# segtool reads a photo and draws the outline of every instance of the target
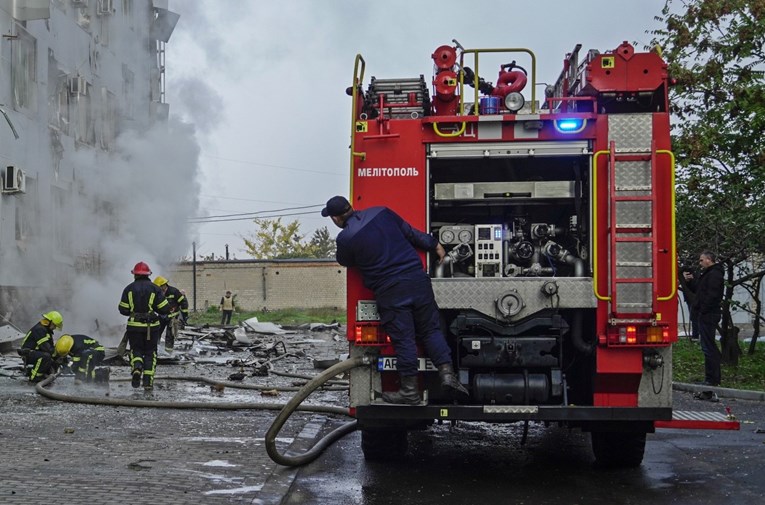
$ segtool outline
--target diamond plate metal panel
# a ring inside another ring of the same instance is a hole
[[[545,282],[552,280],[558,284],[559,302],[556,298],[556,303],[559,308],[596,308],[596,300],[593,293],[592,278],[485,278],[481,279],[467,278],[434,278],[432,282],[435,298],[440,309],[472,309],[490,317],[503,318],[496,306],[496,301],[513,289],[524,303],[521,311],[509,319],[517,320],[553,306],[552,300],[543,294],[541,288]]]
[[[649,161],[616,161],[615,181],[617,189],[635,187],[651,187],[651,166]]]
[[[650,151],[652,126],[652,114],[621,114],[608,116],[609,141],[615,141],[616,148],[618,152],[645,152]]]
[[[622,313],[644,313],[652,311],[652,283],[619,283],[618,287],[616,311]]]
[[[617,226],[635,225],[650,226],[652,222],[652,215],[651,202],[643,201],[616,201],[616,220]]]
[[[617,245],[617,261],[626,263],[649,262],[651,261],[651,245],[647,242],[619,242]]]

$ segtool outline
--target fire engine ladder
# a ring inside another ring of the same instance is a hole
[[[655,269],[659,261],[659,248],[655,231],[658,227],[658,219],[656,193],[653,189],[657,187],[656,159],[659,154],[672,154],[668,151],[657,151],[652,140],[649,151],[636,151],[620,152],[612,140],[608,150],[596,152],[594,159],[595,166],[593,185],[597,188],[598,159],[599,155],[608,155],[608,221],[609,293],[604,295],[598,292],[598,278],[594,278],[595,294],[598,299],[611,302],[611,316],[616,319],[629,318],[652,318],[657,311],[656,302],[671,298],[674,294],[674,288],[667,294],[659,292]]]

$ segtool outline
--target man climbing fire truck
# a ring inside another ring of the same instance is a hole
[[[416,228],[431,234],[447,252],[443,263],[422,253],[423,269],[429,273],[459,382],[470,392],[468,400],[454,401],[443,394],[436,369],[420,348],[418,387],[424,402],[419,405],[391,405],[380,398],[400,388],[393,345],[381,326],[375,300],[355,269],[348,269],[348,335],[351,356],[374,355],[377,367],[358,367],[351,372],[350,405],[362,431],[362,447],[368,460],[399,457],[407,449],[407,432],[438,421],[537,422],[574,427],[590,432],[594,454],[600,464],[633,467],[642,462],[646,438],[657,422],[672,423],[672,345],[677,339],[676,264],[674,218],[674,157],[671,153],[667,66],[657,52],[637,52],[626,42],[606,54],[591,50],[580,60],[580,45],[566,56],[560,77],[537,97],[536,56],[528,49],[465,49],[455,42],[435,49],[433,78],[372,79],[364,90],[365,60],[357,55],[352,87],[351,183],[350,204],[357,210],[386,205]],[[496,81],[485,73],[490,59],[499,59]]]

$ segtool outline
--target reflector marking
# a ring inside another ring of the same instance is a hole
[[[483,412],[487,414],[537,414],[539,410],[538,406],[483,406]]]

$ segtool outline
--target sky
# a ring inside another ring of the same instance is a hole
[[[263,217],[282,215],[284,223],[298,219],[308,239],[315,229],[327,226],[333,236],[340,231],[318,213],[327,199],[336,194],[349,196],[350,99],[344,91],[352,82],[355,56],[361,53],[366,63],[364,89],[373,75],[379,78],[416,77],[422,74],[430,84],[433,66],[430,54],[438,47],[455,39],[466,48],[525,47],[536,53],[538,82],[554,82],[560,74],[564,57],[580,42],[580,60],[588,50],[611,51],[626,39],[640,50],[649,43],[665,0],[599,0],[515,2],[387,0],[381,3],[356,0],[170,0],[169,8],[181,16],[166,49],[166,89],[172,117],[192,127],[199,147],[198,209],[189,212],[189,218],[220,216],[233,220],[189,226],[188,244],[194,243],[198,255],[226,256],[246,260],[243,239],[256,231],[250,216],[230,216],[234,214],[257,213]],[[501,61],[481,60],[481,76],[495,82]],[[191,258],[191,246],[185,256]]]

